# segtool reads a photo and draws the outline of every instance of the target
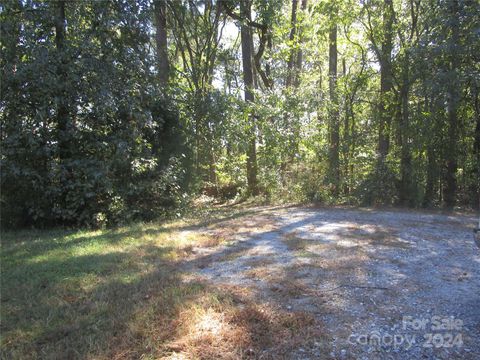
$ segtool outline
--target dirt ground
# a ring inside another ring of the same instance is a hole
[[[190,230],[203,232],[226,239],[227,244],[218,248],[195,248],[193,258],[184,263],[185,281],[201,279],[215,286],[236,286],[249,291],[257,303],[271,305],[293,313],[307,313],[315,317],[313,335],[284,355],[289,359],[480,359],[480,251],[473,242],[472,231],[476,220],[474,216],[458,214],[450,215],[412,211],[283,207],[258,207],[249,215],[233,219],[219,221],[203,228]],[[258,352],[254,357],[258,358],[267,357]]]

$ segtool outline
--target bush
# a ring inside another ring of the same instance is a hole
[[[2,142],[1,179],[1,217],[2,227],[11,228],[34,226],[44,227],[58,225],[99,227],[127,222],[133,220],[151,220],[159,216],[167,216],[174,209],[183,205],[185,198],[183,194],[187,185],[181,131],[175,124],[175,114],[161,103],[155,102],[152,113],[156,127],[149,126],[137,127],[141,122],[128,122],[119,112],[119,118],[123,123],[124,130],[112,128],[105,134],[95,128],[87,130],[75,130],[75,141],[68,159],[59,160],[57,145],[26,129],[12,135]],[[176,147],[169,143],[165,133],[177,139]],[[144,111],[148,114],[151,109],[147,106]],[[102,123],[102,119],[95,122]]]

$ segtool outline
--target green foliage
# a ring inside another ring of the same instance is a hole
[[[192,194],[208,193],[223,198],[247,197],[247,166],[254,136],[258,186],[267,198],[285,201],[320,201],[324,203],[375,204],[398,204],[407,206],[476,205],[479,192],[479,74],[478,12],[474,1],[447,0],[435,3],[372,1],[311,2],[278,0],[253,0],[252,22],[240,18],[239,1],[165,1],[169,67],[168,86],[159,86],[159,54],[155,50],[155,9],[150,1],[28,1],[8,0],[1,5],[1,186],[2,226],[14,227],[25,226],[75,225],[108,226],[127,221],[177,214]],[[249,26],[254,38],[254,102],[244,103],[239,28],[242,23]],[[333,21],[337,27],[337,67],[335,83],[329,70],[330,31]],[[296,21],[292,23],[292,4],[297,4]],[[392,52],[384,42],[391,37]],[[340,135],[335,147],[332,133]],[[332,118],[339,131],[332,131]]]
[[[66,225],[109,225],[137,219],[150,219],[166,213],[183,202],[186,170],[184,145],[176,111],[156,87],[155,75],[148,70],[155,60],[148,52],[149,37],[145,23],[146,15],[140,4],[104,3],[65,3],[65,15],[68,23],[64,47],[59,49],[57,34],[47,25],[56,14],[57,2],[17,4],[13,1],[3,9],[2,24],[7,30],[1,47],[11,55],[2,59],[2,166],[1,179],[2,227]],[[60,121],[67,123],[66,129],[60,129]],[[68,110],[61,115],[60,105]]]

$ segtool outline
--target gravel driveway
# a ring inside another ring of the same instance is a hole
[[[190,273],[216,285],[240,286],[253,291],[256,301],[280,306],[287,311],[312,313],[321,325],[325,336],[307,341],[300,347],[284,357],[295,359],[480,359],[480,251],[473,242],[472,232],[476,219],[468,215],[449,215],[410,211],[328,208],[276,208],[258,207],[252,215],[218,222],[201,230],[229,239],[229,244],[217,249],[199,250],[196,261],[189,262],[187,269]]]

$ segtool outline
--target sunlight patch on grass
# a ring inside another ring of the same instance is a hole
[[[2,334],[0,358],[55,357],[84,357],[109,358],[114,351],[117,339],[130,344],[136,355],[140,343],[155,341],[147,336],[139,343],[136,337],[139,332],[130,332],[127,325],[142,317],[152,299],[160,300],[163,323],[153,323],[167,334],[171,334],[168,323],[175,317],[177,305],[200,291],[201,286],[182,284],[176,274],[175,263],[189,254],[178,250],[185,246],[196,247],[214,247],[224,242],[222,238],[194,232],[182,237],[183,220],[160,224],[136,224],[112,230],[82,231],[75,232],[67,230],[9,232],[2,234],[1,262],[2,266],[1,301]]]
[[[247,293],[242,293],[242,289],[230,287],[223,289],[210,289],[209,293],[199,298],[194,302],[186,305],[180,313],[178,319],[175,338],[166,344],[167,359],[227,359],[256,358],[261,356],[267,358],[277,358],[282,356],[299,344],[306,344],[314,338],[322,337],[321,329],[316,325],[313,316],[303,312],[289,312],[273,305],[259,304]]]

